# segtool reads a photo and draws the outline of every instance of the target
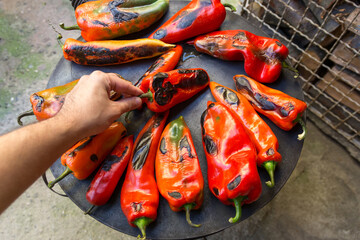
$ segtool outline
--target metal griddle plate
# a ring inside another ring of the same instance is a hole
[[[203,224],[198,228],[193,228],[187,224],[184,212],[172,212],[164,198],[160,197],[157,219],[146,228],[147,237],[151,239],[182,239],[197,238],[215,233],[234,225],[229,223],[228,219],[236,214],[234,207],[225,205],[212,195],[208,188],[207,177],[207,166],[201,137],[200,116],[205,109],[207,101],[214,101],[209,88],[189,100],[173,108],[170,113],[168,122],[173,120],[182,115],[191,130],[205,182],[204,195],[204,202],[202,208],[191,212],[191,218],[193,222]],[[282,163],[277,166],[275,173],[276,186],[271,190],[263,183],[268,180],[268,176],[264,169],[259,169],[263,189],[261,197],[254,203],[242,207],[242,220],[246,219],[268,203],[281,189],[290,176],[296,165],[304,142],[297,140],[297,136],[301,131],[299,124],[288,132],[281,130],[265,117],[264,118],[279,139],[279,151],[282,155],[283,159]],[[156,58],[120,65],[108,67],[94,67],[77,65],[62,58],[57,65],[48,83],[48,87],[52,87],[65,84],[97,69],[106,72],[115,72],[121,74],[124,78],[134,82],[139,79]],[[246,74],[243,67],[243,62],[227,62],[202,54],[197,53],[193,47],[183,43],[184,53],[178,68],[203,68],[208,72],[210,79],[233,89],[235,88],[232,77],[237,74]],[[134,236],[139,235],[139,230],[129,225],[120,207],[120,192],[125,173],[121,179],[112,197],[106,205],[95,208],[91,216],[103,223],[121,232]],[[90,206],[85,195],[88,187],[94,175],[93,173],[88,179],[80,181],[75,179],[72,175],[68,176],[59,183],[61,187],[74,203],[83,210],[87,210]],[[304,98],[299,83],[293,78],[294,74],[285,68],[279,79],[270,86],[300,99]],[[249,23],[243,18],[228,11],[226,19],[220,30],[235,29],[247,30],[255,34],[265,36],[263,32]],[[136,136],[152,114],[149,110],[136,113],[131,124],[127,124],[128,133]],[[129,36],[133,38],[146,37],[171,16],[187,4],[184,2],[171,0],[169,12],[159,23],[139,34]],[[56,177],[66,169],[61,165],[60,158],[51,167],[52,174]]]

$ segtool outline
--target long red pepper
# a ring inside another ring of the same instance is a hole
[[[178,69],[167,72],[160,72],[152,76],[150,80],[148,88],[144,88],[146,87],[141,84],[140,89],[145,93],[140,96],[147,105],[150,110],[154,112],[162,112],[168,110],[172,107],[179,103],[184,101],[190,98],[199,92],[207,86],[209,82],[209,77],[206,71],[197,67],[196,69]]]
[[[261,193],[262,186],[256,165],[256,150],[253,144],[243,128],[239,118],[226,107],[222,104],[218,102],[209,102],[207,108],[201,116],[201,121],[203,145],[207,159],[208,171],[208,182],[210,190],[221,202],[228,205],[233,204],[236,209],[236,213],[235,217],[229,219],[229,222],[234,223],[238,221],[241,216],[241,205],[245,203],[250,203],[258,199]]]
[[[280,75],[282,68],[282,62],[288,57],[288,48],[276,39],[269,38],[256,35],[244,30],[226,30],[222,31],[216,31],[196,38],[193,42],[197,51],[202,52],[223,60],[236,61],[244,61],[244,68],[246,73],[251,77],[260,82],[267,83],[274,82]]]
[[[274,171],[277,164],[281,162],[282,158],[281,154],[277,151],[279,146],[277,138],[271,129],[261,117],[256,112],[249,102],[245,97],[233,90],[215,82],[210,82],[210,87],[212,94],[216,100],[224,104],[231,110],[235,112],[240,119],[248,135],[255,146],[257,151],[257,165],[266,168],[271,180],[266,182],[267,186],[273,187],[275,183],[274,178]]]
[[[203,192],[204,182],[198,159],[190,130],[181,115],[178,119],[174,120],[167,125],[162,133],[160,143],[157,151],[155,165],[157,185],[162,196],[168,201],[170,208],[174,211],[178,211],[185,210],[187,222],[194,227],[199,227],[201,224],[193,224],[190,219],[190,210],[200,208],[203,201]]]
[[[80,141],[71,148],[61,156],[61,162],[66,168],[64,172],[57,178],[53,181],[48,184],[48,187],[51,188],[58,182],[71,173],[79,180],[85,179],[101,164],[106,157],[112,150],[116,144],[126,133],[126,129],[121,122],[114,122],[110,127],[100,134],[88,137]]]
[[[286,131],[290,130],[298,123],[302,126],[303,132],[297,136],[299,140],[303,140],[306,134],[306,129],[305,124],[301,118],[307,107],[306,103],[280,91],[266,86],[244,75],[235,75],[234,79],[237,91],[239,92],[247,98],[255,109],[259,112],[267,117],[279,127]]]
[[[112,151],[105,159],[102,165],[95,176],[91,183],[89,188],[86,194],[86,200],[94,206],[98,206],[103,205],[108,202],[115,189],[117,184],[125,169],[128,164],[132,152],[133,144],[133,134],[120,140]],[[91,207],[86,213],[86,214],[90,212],[93,207]]]
[[[174,43],[191,38],[200,34],[213,31],[219,28],[225,19],[226,15],[226,11],[224,6],[219,0],[192,0],[191,2],[179,11],[174,15],[153,33],[148,37],[151,38],[158,39],[168,43]],[[234,7],[226,3],[225,6],[230,7],[234,11]]]
[[[146,236],[146,226],[155,220],[157,216],[157,210],[159,202],[159,194],[154,174],[154,167],[157,147],[169,113],[167,112],[155,114],[146,124],[139,134],[135,141],[131,159],[128,166],[126,176],[121,191],[121,196],[120,198],[122,210],[131,226],[137,226],[140,230],[145,240]]]

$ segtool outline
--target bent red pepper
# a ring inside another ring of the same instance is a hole
[[[105,159],[102,165],[95,176],[91,183],[89,188],[86,194],[86,198],[93,206],[89,210],[84,213],[88,214],[92,210],[94,206],[99,206],[106,204],[110,198],[114,191],[125,169],[128,164],[132,151],[133,145],[133,134],[120,140],[112,151]]]
[[[206,87],[209,83],[209,77],[206,71],[202,69],[198,68],[196,69],[180,69],[174,70],[167,72],[160,72],[152,76],[150,80],[148,88],[145,88],[145,86],[141,85],[140,88],[145,94],[140,95],[144,102],[151,111],[156,112],[162,112],[168,110],[172,107],[179,103],[184,101],[190,98],[199,92]]]
[[[70,61],[72,61],[78,64],[85,65],[101,66],[121,64],[147,58],[151,58],[162,54],[175,47],[175,45],[165,43],[159,40],[153,39],[120,40],[111,40],[84,42],[69,38],[65,42],[63,49],[64,58]]]
[[[206,156],[208,168],[208,182],[210,190],[221,202],[228,205],[233,204],[236,209],[236,213],[235,217],[229,219],[229,222],[234,223],[240,219],[241,215],[241,205],[247,203],[253,202],[259,198],[262,188],[260,179],[256,165],[256,151],[254,146],[244,129],[239,119],[222,104],[218,102],[215,103],[209,102],[207,108],[201,116],[201,121],[203,145]]]
[[[174,43],[205,33],[213,31],[219,28],[225,19],[226,15],[226,11],[224,5],[234,10],[234,7],[228,4],[221,4],[220,0],[193,0],[179,11],[148,37],[151,38],[158,39],[168,43]]]
[[[217,58],[230,61],[244,61],[244,68],[246,73],[251,77],[260,82],[269,83],[276,81],[281,73],[282,67],[282,63],[287,57],[289,52],[286,46],[276,39],[258,36],[247,31],[243,30],[225,30],[223,31],[216,31],[196,38],[193,43],[197,51],[202,52]]]
[[[103,132],[97,135],[87,137],[80,141],[67,151],[61,156],[61,161],[62,165],[66,166],[65,171],[57,178],[49,183],[47,187],[51,188],[58,182],[68,175],[72,173],[77,180],[82,180],[87,178],[103,161],[106,157],[112,150],[116,144],[126,133],[126,129],[122,123],[118,122],[114,122],[110,127]]]
[[[255,145],[257,152],[257,165],[266,168],[271,180],[266,182],[267,186],[272,187],[275,185],[274,177],[274,173],[276,165],[281,162],[282,158],[281,154],[277,151],[279,146],[277,138],[271,129],[261,117],[256,112],[249,102],[245,97],[229,88],[226,87],[215,82],[210,82],[210,87],[212,94],[216,100],[227,106],[230,110],[234,111],[240,119],[242,124],[251,140]]]
[[[255,109],[262,114],[267,117],[279,127],[286,131],[290,130],[298,123],[302,126],[303,132],[298,135],[298,139],[303,140],[306,134],[306,129],[305,124],[301,118],[307,107],[306,103],[288,95],[278,90],[273,89],[262,84],[244,75],[235,75],[234,79],[237,91],[239,92],[247,98]]]
[[[154,174],[156,152],[158,144],[168,116],[168,112],[155,114],[146,124],[136,139],[124,182],[122,187],[120,200],[122,210],[131,226],[135,227],[136,225],[140,230],[145,240],[146,237],[146,226],[155,220],[157,216],[157,210],[159,202],[159,194]]]
[[[156,156],[155,165],[157,185],[160,193],[168,202],[170,207],[173,211],[178,211],[185,210],[187,222],[194,227],[199,227],[201,224],[193,224],[190,219],[190,211],[193,209],[198,209],[201,207],[203,200],[203,192],[204,182],[198,159],[190,130],[181,115],[179,118],[169,123],[165,128],[161,136],[159,145]]]
[[[77,20],[77,26],[66,27],[62,24],[60,25],[63,29],[68,30],[80,29],[82,37],[87,41],[114,39],[121,36],[140,31],[150,26],[161,18],[169,8],[169,0],[101,0],[99,1],[88,1],[78,6],[75,11],[75,16]]]

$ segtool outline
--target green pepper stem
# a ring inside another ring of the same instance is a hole
[[[66,27],[64,23],[60,23],[59,26],[64,30],[80,30],[80,27],[77,25],[70,26]]]
[[[148,92],[142,94],[137,97],[144,98],[148,98],[148,100],[152,102],[153,100],[153,95],[151,91],[149,89]]]
[[[274,187],[275,183],[274,178],[274,174],[275,168],[277,163],[273,161],[268,161],[263,163],[263,166],[267,171],[270,177],[270,181],[265,182],[267,186],[271,188]]]
[[[233,12],[236,12],[237,11],[236,6],[235,8],[232,4],[228,3],[223,3],[223,6],[226,7],[231,8],[229,9]]]
[[[292,65],[287,64],[284,60],[282,63],[282,67],[285,68],[286,68],[295,73],[294,78],[298,78],[299,76],[299,71],[291,66]]]
[[[190,218],[190,212],[194,206],[194,203],[188,203],[183,206],[186,212],[186,219],[189,225],[193,227],[199,227],[202,225],[200,224],[196,224],[192,223],[191,219]]]
[[[298,122],[301,126],[303,131],[301,134],[299,134],[297,139],[299,140],[303,140],[305,138],[307,131],[305,123],[302,119],[300,115],[298,115],[296,119],[295,118],[294,122]]]
[[[138,236],[138,239],[146,239],[146,226],[152,222],[153,222],[153,219],[152,219],[145,217],[139,217],[141,218],[137,218],[133,223],[134,224],[139,228],[142,234],[142,237]]]
[[[96,206],[97,205],[92,205],[88,210],[84,212],[84,215],[86,215],[92,212],[92,211]]]
[[[21,119],[26,116],[30,116],[34,115],[34,113],[32,109],[27,111],[26,111],[22,113],[17,117],[17,121],[20,126],[23,126],[23,121],[22,123]]]
[[[230,218],[229,221],[231,223],[236,223],[241,217],[241,202],[247,197],[245,196],[239,196],[236,198],[231,200],[235,203],[234,204],[236,210],[236,214],[235,217]]]
[[[48,183],[48,186],[50,189],[53,188],[53,187],[56,183],[60,181],[68,175],[73,172],[68,166],[65,170],[59,177],[52,181]]]

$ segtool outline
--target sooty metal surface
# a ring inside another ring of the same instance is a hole
[[[191,218],[193,222],[203,224],[198,228],[193,228],[187,224],[184,212],[172,212],[164,198],[160,197],[160,201],[157,220],[149,225],[146,230],[148,239],[184,239],[197,238],[215,233],[233,225],[227,220],[235,215],[234,207],[225,205],[212,195],[208,188],[207,179],[207,165],[201,138],[200,116],[205,109],[207,101],[215,101],[208,88],[187,101],[173,108],[170,113],[168,122],[173,120],[182,115],[190,128],[198,155],[205,182],[204,201],[202,208],[191,212]],[[297,136],[301,131],[299,124],[288,132],[281,130],[265,117],[264,118],[279,139],[279,151],[282,155],[283,159],[282,163],[277,166],[275,173],[276,186],[272,189],[268,188],[264,183],[269,179],[264,169],[259,169],[263,189],[261,197],[254,203],[242,207],[242,220],[246,219],[268,203],[280,190],[286,182],[295,168],[304,142],[297,140]],[[65,84],[95,70],[100,70],[106,72],[115,72],[120,74],[126,79],[135,82],[139,79],[156,58],[120,65],[108,67],[93,67],[77,65],[62,58],[59,62],[49,80],[48,87],[52,87]],[[184,43],[184,52],[181,60],[177,68],[203,68],[208,72],[210,79],[231,88],[236,89],[232,77],[237,74],[245,74],[243,62],[225,62],[197,52],[193,47]],[[99,221],[121,232],[134,236],[141,234],[138,229],[130,226],[120,207],[120,191],[124,176],[123,175],[112,197],[106,205],[95,208],[90,215]],[[60,181],[60,185],[64,191],[77,206],[83,210],[87,210],[90,206],[85,197],[86,191],[94,174],[87,179],[80,182],[71,175]],[[293,73],[284,68],[279,79],[269,86],[282,91],[290,95],[303,100],[303,96],[300,85],[293,77]],[[235,29],[243,29],[265,37],[265,34],[242,18],[228,11],[227,16],[220,30]],[[169,11],[163,19],[156,25],[138,34],[132,34],[126,38],[133,38],[146,37],[171,16],[183,7],[187,2],[171,1]],[[136,112],[131,124],[125,124],[129,134],[137,134],[152,114],[148,109],[142,112]],[[52,173],[57,178],[65,168],[58,159],[51,168]]]

